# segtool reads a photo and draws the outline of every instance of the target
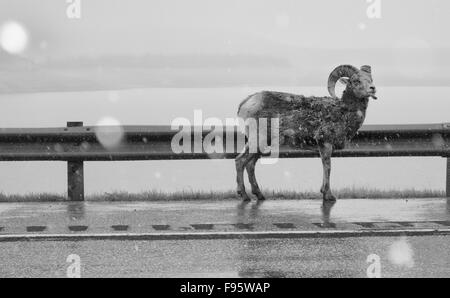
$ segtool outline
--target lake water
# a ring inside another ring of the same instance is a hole
[[[266,87],[203,88],[160,88],[107,91],[0,95],[0,127],[44,127],[65,126],[67,121],[83,121],[85,125],[94,125],[106,117],[113,117],[124,125],[146,125],[169,124],[174,118],[183,117],[193,120],[193,110],[201,109],[204,117],[218,117],[224,120],[228,117],[235,117],[239,102],[253,92],[264,90],[276,90],[308,95],[327,95],[324,87]],[[230,160],[195,160],[190,161],[89,162],[85,164],[85,189],[88,194],[103,192],[122,191],[136,192],[153,189],[165,191],[184,190],[227,190],[235,188],[234,162]],[[407,188],[442,190],[445,186],[445,159],[437,157],[417,158],[357,158],[333,159],[332,186],[338,188],[347,186],[402,189]],[[378,100],[370,102],[365,124],[401,124],[450,122],[450,87],[379,87]],[[62,193],[66,191],[66,164],[62,162],[1,162],[0,167],[0,191],[7,193],[53,192]],[[320,159],[284,159],[273,165],[258,165],[257,173],[261,186],[266,189],[319,190],[322,174]]]

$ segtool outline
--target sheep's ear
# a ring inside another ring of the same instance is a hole
[[[347,85],[349,82],[349,78],[348,78],[343,77],[339,79],[339,82],[342,84]]]

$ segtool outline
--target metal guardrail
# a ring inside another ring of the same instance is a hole
[[[106,148],[98,141],[96,133],[100,127],[90,126],[83,126],[82,122],[68,122],[67,127],[55,128],[8,128],[0,129],[0,161],[68,161],[68,196],[70,200],[84,200],[83,161],[157,160],[234,158],[242,149],[236,145],[238,137],[242,137],[236,127],[226,128],[224,132],[215,135],[222,138],[224,144],[229,137],[234,139],[234,148],[232,152],[208,154],[204,150],[200,152],[184,153],[177,154],[172,151],[171,140],[178,130],[172,130],[170,126],[125,126],[120,128],[123,137],[119,145],[112,148]],[[366,125],[362,127],[355,138],[342,149],[334,152],[333,157],[377,157],[400,156],[439,156],[447,158],[446,194],[450,197],[450,123],[442,124],[396,125]],[[284,158],[319,157],[318,153],[310,150],[281,147],[279,157]],[[196,142],[203,142],[203,138],[194,138],[194,131],[190,132],[192,141],[191,148],[194,148]],[[211,131],[202,131],[202,137],[206,136]]]

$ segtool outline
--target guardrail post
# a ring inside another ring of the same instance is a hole
[[[450,198],[450,157],[447,157],[447,165],[446,182],[446,194],[447,198]]]
[[[70,201],[84,201],[84,168],[83,161],[77,160],[69,160],[67,163],[68,187],[68,197]],[[83,126],[83,122],[67,122],[67,127],[78,127]]]

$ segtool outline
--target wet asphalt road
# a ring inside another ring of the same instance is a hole
[[[261,231],[281,232],[286,231],[385,230],[430,228],[440,230],[449,228],[450,218],[449,202],[445,199],[425,199],[351,200],[339,200],[335,205],[322,205],[322,201],[269,201],[259,204],[254,202],[243,205],[236,201],[206,202],[146,202],[120,203],[116,202],[46,203],[0,203],[0,238],[16,234],[29,235],[45,235],[65,233],[69,235],[115,233],[162,233],[160,240],[85,240],[81,241],[65,240],[0,241],[0,277],[66,277],[66,271],[69,265],[66,260],[69,255],[76,254],[81,258],[81,277],[312,277],[366,277],[368,255],[379,255],[382,277],[450,277],[450,236],[367,237],[299,238],[223,239],[165,240],[164,236],[173,233],[213,233],[226,231],[251,233]]]
[[[249,230],[258,231],[277,230],[280,224],[287,224],[286,228],[306,230],[322,230],[316,225],[329,224],[338,229],[360,229],[365,227],[354,223],[374,223],[375,228],[395,226],[394,221],[426,222],[420,226],[436,228],[432,221],[450,221],[450,202],[445,199],[377,199],[373,200],[363,199],[343,199],[334,204],[323,205],[321,200],[269,200],[260,204],[255,202],[243,204],[236,200],[213,202],[215,201],[181,202],[83,202],[61,203],[0,203],[0,234],[21,234],[27,232],[27,228],[45,227],[40,233],[64,233],[71,232],[69,226],[84,227],[86,233],[133,232],[139,233],[153,231],[163,232],[184,231],[194,231],[198,228],[208,230],[208,225],[214,230]],[[116,226],[126,226],[127,230],[115,231]]]
[[[69,264],[65,261],[70,254],[78,254],[81,260],[81,277],[366,277],[366,270],[369,265],[366,261],[369,254],[378,254],[380,259],[382,277],[450,277],[450,237],[445,236],[409,237],[405,239],[394,237],[301,239],[222,240],[164,241],[120,241],[36,242],[0,243],[0,277],[65,277]],[[410,261],[398,264],[390,258],[392,248],[404,241],[411,252]]]

